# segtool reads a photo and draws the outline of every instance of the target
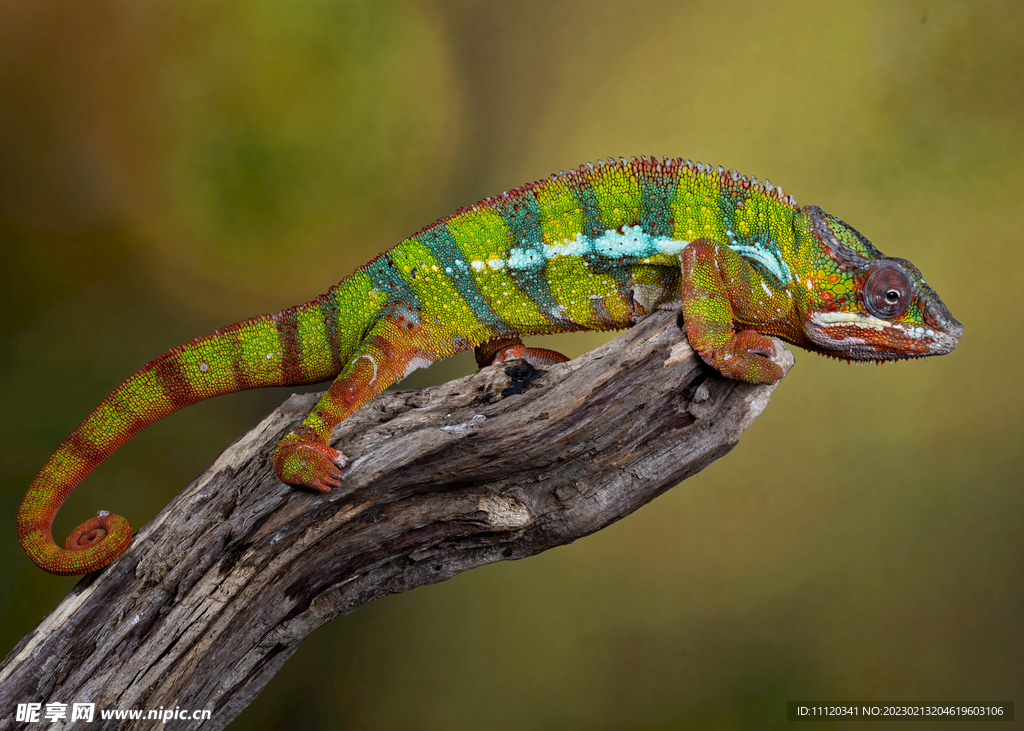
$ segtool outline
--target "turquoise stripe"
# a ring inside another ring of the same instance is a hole
[[[493,310],[487,299],[476,286],[469,263],[463,259],[461,251],[444,222],[440,222],[417,235],[416,239],[429,249],[444,271],[454,284],[456,289],[472,310],[475,315],[485,326],[498,335],[510,334],[512,330],[511,326]]]

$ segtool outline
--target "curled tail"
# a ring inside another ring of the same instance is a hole
[[[61,505],[86,476],[137,433],[178,409],[210,397],[257,387],[313,383],[328,379],[340,371],[339,332],[345,329],[338,318],[339,295],[350,289],[343,284],[318,299],[275,315],[266,315],[232,325],[168,351],[139,370],[111,393],[50,457],[32,483],[19,508],[17,520],[18,539],[24,550],[39,567],[54,574],[67,575],[90,573],[112,562],[127,546],[133,533],[125,518],[105,511],[76,527],[61,548],[52,540],[51,525]]]

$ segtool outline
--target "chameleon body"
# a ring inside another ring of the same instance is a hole
[[[75,530],[60,549],[51,538],[51,522],[62,503],[88,474],[136,433],[180,408],[209,397],[256,387],[335,381],[301,425],[281,440],[273,467],[284,483],[326,491],[340,484],[345,457],[327,444],[335,426],[376,395],[417,368],[475,347],[481,364],[523,356],[537,364],[566,360],[552,351],[524,348],[522,335],[626,328],[657,308],[681,307],[689,342],[704,360],[727,377],[755,383],[776,383],[782,376],[769,335],[839,359],[883,361],[948,353],[964,331],[910,262],[885,257],[852,227],[814,207],[801,207],[780,188],[718,168],[683,160],[643,158],[585,165],[464,208],[401,242],[314,300],[281,312],[239,322],[167,351],[126,380],[58,447],[30,486],[18,513],[18,539],[33,562],[57,575],[87,573],[109,564],[131,541],[127,520],[104,511]]]

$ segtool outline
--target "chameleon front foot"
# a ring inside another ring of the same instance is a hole
[[[698,350],[699,354],[703,360],[727,377],[732,379],[755,384],[774,384],[781,380],[784,374],[782,367],[775,362],[779,356],[775,344],[768,338],[753,330],[744,330],[735,333],[729,340],[725,347],[708,351]]]
[[[297,433],[291,433],[280,442],[275,453],[274,462],[274,471],[282,481],[293,486],[305,487],[324,493],[340,486],[344,479],[341,469],[347,464],[347,460],[341,452],[321,442],[305,439]]]

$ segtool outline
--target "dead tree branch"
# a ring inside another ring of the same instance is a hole
[[[228,450],[137,535],[126,553],[106,570],[87,577],[0,664],[0,728],[14,727],[15,704],[35,699],[45,702],[94,702],[97,708],[155,709],[161,706],[212,710],[212,719],[188,727],[217,730],[227,725],[254,697],[311,631],[375,598],[435,582],[490,562],[523,558],[587,535],[625,516],[728,452],[767,403],[772,388],[729,381],[702,364],[689,347],[673,312],[659,312],[604,346],[568,363],[539,372],[520,361],[492,367],[435,388],[385,393],[342,424],[333,437],[352,461],[344,488],[326,496],[282,485],[270,467],[276,441],[302,419],[319,395],[294,396]],[[154,721],[98,721],[94,727],[151,728]],[[792,365],[792,355],[780,347],[784,369]]]

